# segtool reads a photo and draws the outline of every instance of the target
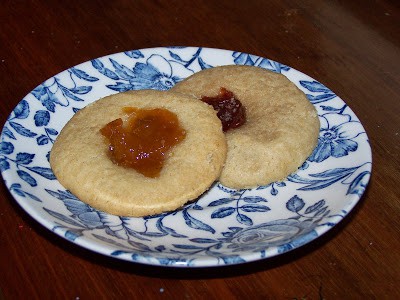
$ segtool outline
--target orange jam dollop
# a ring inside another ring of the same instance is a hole
[[[223,87],[221,87],[218,95],[210,97],[206,96],[201,97],[202,101],[212,106],[217,112],[217,117],[221,120],[222,124],[223,131],[225,132],[231,129],[237,128],[243,125],[246,121],[245,107],[241,103],[232,92]]]
[[[155,178],[159,176],[165,161],[167,152],[185,138],[186,132],[180,125],[176,114],[166,109],[159,108],[153,109],[142,109],[131,107],[126,107],[122,110],[127,116],[126,120],[119,118],[107,124],[100,130],[101,134],[107,138],[109,143],[108,151],[108,155],[115,164],[125,167],[132,168],[147,177]]]

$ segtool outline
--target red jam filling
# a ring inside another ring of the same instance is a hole
[[[237,128],[244,124],[246,121],[245,109],[241,102],[237,99],[233,93],[225,88],[221,87],[218,95],[213,97],[203,96],[201,100],[212,106],[217,112],[217,117],[221,120],[222,124],[223,131],[225,132],[231,129]]]

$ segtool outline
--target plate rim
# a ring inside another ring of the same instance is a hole
[[[31,202],[22,201],[19,195],[12,191],[7,184],[7,179],[12,179],[8,175],[4,176],[4,172],[1,172],[4,183],[7,189],[13,198],[26,213],[37,222],[47,229],[70,242],[86,249],[108,257],[125,261],[149,265],[167,267],[184,267],[188,268],[205,267],[212,267],[241,264],[263,259],[264,260],[281,254],[279,253],[262,258],[247,259],[249,257],[257,256],[258,252],[248,252],[246,257],[246,261],[229,264],[215,264],[208,262],[209,256],[201,256],[196,258],[196,265],[190,265],[187,263],[175,263],[166,265],[154,262],[157,258],[153,257],[154,260],[148,261],[133,260],[122,257],[117,257],[110,255],[111,246],[107,245],[101,241],[97,241],[93,239],[89,239],[85,236],[72,241],[65,236],[65,231],[54,228],[54,221],[44,218],[37,209],[32,209]],[[317,236],[304,244],[289,250],[285,253],[299,248],[320,237],[334,227],[352,211],[365,193],[366,188],[361,195],[353,194],[348,197],[347,205],[343,208],[347,212],[332,226],[316,227]],[[231,50],[203,47],[192,47],[170,46],[168,47],[159,47],[130,50],[131,51],[155,51],[174,48],[196,49],[201,48],[210,51],[232,53],[236,51]],[[364,130],[369,147],[363,150],[364,154],[368,157],[369,168],[370,176],[365,184],[367,187],[371,179],[372,171],[372,151],[367,134],[361,122],[353,111],[350,106],[349,109],[357,119],[360,125]],[[38,87],[48,80],[52,79],[74,67],[81,66],[90,62],[90,59],[57,73],[44,81],[36,87]],[[2,127],[1,134],[1,143],[4,139],[4,128],[13,112],[11,111]],[[113,53],[99,57],[98,59],[103,59],[122,54],[127,51]],[[309,75],[290,67],[294,71],[312,79]],[[17,103],[17,105],[23,101],[27,96],[31,94],[32,90]],[[300,235],[293,240],[300,239]],[[346,102],[336,95],[342,101],[346,104]],[[265,57],[254,55],[264,59]],[[251,55],[251,54],[240,52],[241,53]],[[276,248],[276,246],[271,247]]]

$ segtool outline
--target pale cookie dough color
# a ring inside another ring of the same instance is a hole
[[[220,181],[223,185],[233,188],[248,188],[268,184],[272,182],[282,180],[299,168],[316,147],[320,125],[316,110],[303,93],[289,80],[283,75],[257,67],[236,65],[211,68],[196,73],[175,85],[170,91],[191,95],[199,99],[204,96],[212,97],[217,95],[221,87],[233,92],[236,97],[243,105],[246,111],[246,123],[240,127],[226,132],[228,147],[227,161],[220,177]]]
[[[113,214],[123,216],[146,216],[177,209],[187,202],[196,198],[206,191],[219,176],[226,158],[227,149],[225,136],[222,131],[220,122],[214,110],[206,104],[200,101],[190,99],[186,96],[179,94],[150,90],[144,90],[121,93],[106,97],[95,102],[78,111],[62,130],[51,151],[50,162],[53,171],[61,184],[84,202],[100,210]],[[107,154],[108,146],[105,137],[100,133],[100,129],[108,123],[124,116],[123,111],[124,107],[133,107],[141,109],[163,108],[173,112],[178,118],[180,125],[186,132],[185,138],[168,152],[164,165],[159,176],[155,178],[147,177],[130,168],[119,166],[112,162]]]

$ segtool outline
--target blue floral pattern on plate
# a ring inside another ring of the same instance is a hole
[[[359,120],[347,105],[324,85],[302,73],[275,61],[249,54],[219,49],[184,47],[170,47],[129,51],[98,58],[71,68],[45,81],[31,92],[18,104],[10,115],[2,130],[0,152],[0,169],[7,187],[12,195],[25,211],[47,228],[70,241],[93,251],[124,260],[155,265],[191,267],[236,264],[271,257],[299,247],[322,235],[346,216],[362,196],[370,177],[372,164],[370,147],[367,135]],[[100,98],[118,92],[139,89],[168,90],[175,84],[194,73],[207,68],[231,64],[252,65],[284,74],[303,91],[317,109],[321,123],[318,145],[304,164],[284,181],[252,189],[234,190],[215,183],[212,188],[198,199],[179,210],[142,218],[129,218],[112,215],[99,211],[80,201],[59,183],[52,172],[48,160],[52,145],[64,125],[79,109]]]

